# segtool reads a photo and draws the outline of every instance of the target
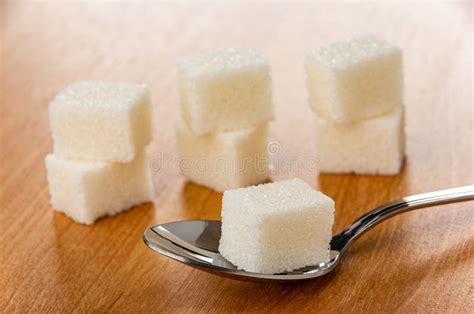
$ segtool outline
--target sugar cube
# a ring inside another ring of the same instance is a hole
[[[396,174],[400,171],[403,163],[405,149],[404,116],[402,106],[388,114],[361,122],[350,124],[338,124],[332,121],[316,116],[316,150],[318,165],[321,172],[342,173],[348,173],[352,172],[360,174],[386,174],[384,175]]]
[[[91,224],[100,217],[115,214],[138,204],[151,200],[153,195],[153,188],[150,171],[148,165],[146,153],[140,153],[133,161],[126,163],[91,162],[67,160],[62,159],[53,154],[47,155],[46,164],[52,207],[57,210],[64,213],[77,222],[85,224]]]
[[[220,192],[225,190],[264,182],[269,176],[269,158],[266,147],[267,143],[267,124],[235,131],[213,133],[197,136],[184,121],[180,119],[176,129],[178,153],[180,161],[180,170],[188,179],[196,183],[213,189]]]
[[[222,231],[219,248],[219,252],[229,261],[239,268],[250,272],[265,273],[277,273],[290,271],[303,267],[329,261],[330,245],[334,215],[334,203],[332,199],[317,191],[301,180],[295,179],[291,180],[225,191],[222,202]]]
[[[391,111],[402,104],[403,98],[402,54],[399,48],[372,36],[365,36],[346,42],[336,43],[311,53],[307,55],[305,64],[307,76],[307,86],[309,94],[309,101],[312,109],[322,117],[333,119],[339,123],[355,122],[374,117]]]
[[[51,129],[54,142],[54,153],[60,158],[92,161],[129,162],[151,141],[152,133],[152,110],[150,102],[149,90],[144,85],[99,81],[78,81],[70,85],[60,92],[50,105],[49,109]]]
[[[178,58],[177,64],[182,116],[189,125],[195,134],[200,135],[211,132],[235,130],[251,127],[273,119],[273,108],[271,96],[271,87],[270,68],[265,58],[254,50],[248,49],[226,49],[207,53]]]

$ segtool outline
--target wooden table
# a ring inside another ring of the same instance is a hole
[[[123,312],[237,312],[241,311],[288,312],[294,311],[317,312],[468,312],[474,310],[474,203],[468,203],[432,208],[404,214],[379,226],[355,243],[337,272],[319,279],[292,284],[259,284],[234,281],[198,271],[156,254],[142,243],[144,228],[155,224],[182,219],[219,219],[221,195],[188,182],[177,172],[173,123],[177,115],[178,100],[174,61],[176,56],[228,46],[255,47],[269,57],[272,67],[277,118],[272,125],[272,140],[280,144],[273,180],[300,177],[335,199],[337,206],[334,231],[338,231],[363,213],[377,205],[406,195],[474,183],[473,165],[472,28],[472,3],[371,4],[353,3],[331,4],[201,4],[22,2],[1,1],[0,6],[1,39],[0,176],[0,312],[38,312],[104,311]],[[157,194],[153,204],[140,206],[115,217],[101,220],[91,227],[80,225],[51,209],[43,158],[52,148],[47,111],[48,103],[61,88],[76,79],[105,79],[147,83],[152,88],[155,107],[154,176]],[[312,114],[307,104],[302,58],[309,49],[366,32],[374,33],[401,46],[404,52],[407,119],[407,165],[400,176],[319,175],[310,162],[315,158]]]

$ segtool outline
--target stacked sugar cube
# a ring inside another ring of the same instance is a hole
[[[268,157],[266,148],[267,142],[268,122],[273,119],[273,108],[271,96],[271,87],[270,68],[265,58],[254,50],[248,49],[226,49],[207,53],[178,58],[177,65],[181,106],[180,120],[176,130],[181,172],[190,180],[198,184],[220,191],[260,183],[266,180],[269,175]]]
[[[330,258],[330,241],[332,237],[332,227],[334,219],[334,201],[325,195],[313,189],[303,181],[298,179],[284,181],[225,191],[222,202],[222,222],[219,252],[229,261],[239,268],[250,272],[265,273],[277,273],[290,271],[303,267],[328,262]]]
[[[51,200],[53,208],[64,213],[79,223],[91,224],[100,217],[114,214],[138,204],[151,200],[154,192],[145,148],[152,138],[152,110],[148,88],[142,85],[97,81],[78,81],[68,86],[58,94],[49,107],[50,123],[54,144],[54,153],[47,156],[46,163]]]
[[[316,146],[320,172],[345,173],[351,172],[363,174],[395,174],[400,171],[403,163],[405,147],[403,93],[402,53],[400,49],[373,36],[365,36],[346,42],[336,43],[308,54],[305,63],[310,106],[316,114]]]

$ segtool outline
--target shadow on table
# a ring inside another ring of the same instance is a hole
[[[410,194],[408,190],[410,181],[409,166],[406,161],[403,171],[398,175],[389,176],[371,175],[341,174],[319,174],[317,185],[319,190],[333,199],[336,204],[335,222],[333,230],[336,234],[348,226],[359,217],[378,206]]]
[[[54,288],[54,293],[50,297],[54,299],[53,304],[57,304],[66,311],[71,311],[80,303],[87,308],[91,308],[96,305],[87,303],[87,299],[81,300],[85,297],[106,303],[113,295],[109,294],[102,287],[106,286],[111,282],[119,282],[128,276],[128,269],[123,266],[128,263],[135,263],[139,253],[146,248],[142,241],[143,232],[154,220],[154,207],[152,203],[148,202],[112,217],[103,218],[90,226],[82,225],[74,222],[62,213],[54,212],[52,218],[51,227],[54,231],[50,240],[52,246],[48,254],[51,258],[51,261],[44,270],[49,284]],[[94,293],[90,293],[90,288],[94,286]],[[119,293],[120,289],[115,289],[113,293]]]
[[[283,312],[298,309],[313,312],[317,310],[330,310],[334,304],[321,303],[315,307],[314,302],[320,300],[331,300],[337,303],[338,299],[343,299],[346,307],[351,304],[355,305],[360,298],[367,297],[367,291],[386,289],[383,293],[391,295],[401,302],[415,293],[417,288],[428,274],[427,269],[432,268],[439,275],[446,275],[450,269],[470,262],[467,257],[463,263],[452,264],[451,259],[453,254],[467,245],[468,247],[473,245],[474,237],[468,244],[461,242],[445,251],[437,257],[438,261],[435,265],[428,259],[391,272],[386,277],[384,269],[370,267],[366,264],[357,264],[355,259],[351,262],[352,257],[350,251],[342,263],[334,272],[322,277],[300,282],[286,283],[258,283],[237,281],[220,277],[195,270],[191,272],[187,278],[185,302],[179,298],[172,298],[166,307],[184,311],[190,311],[202,308],[225,308],[232,311],[243,311],[247,310],[258,311],[278,310]],[[156,294],[149,294],[148,298],[159,297],[160,293],[157,288]],[[311,301],[311,309],[305,306]],[[403,291],[399,291],[400,286],[404,287]],[[397,265],[390,265],[390,267],[397,267]]]
[[[178,207],[178,214],[184,217],[181,219],[208,219],[213,220],[220,219],[220,215],[222,198],[222,193],[217,192],[203,186],[195,184],[190,181],[185,181],[178,196],[180,204]]]

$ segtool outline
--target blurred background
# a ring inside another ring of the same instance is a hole
[[[156,121],[156,147],[161,147],[166,161],[174,158],[173,145],[167,144],[174,139],[172,123],[176,116],[178,102],[175,61],[178,56],[227,47],[253,47],[268,56],[272,69],[276,115],[272,138],[280,143],[282,152],[277,158],[307,158],[314,155],[312,115],[308,105],[303,63],[306,52],[333,42],[368,33],[374,34],[402,48],[404,56],[409,165],[420,159],[426,162],[416,164],[422,174],[430,167],[435,172],[435,165],[429,163],[428,155],[435,153],[437,145],[452,146],[452,152],[472,150],[472,145],[463,147],[456,144],[460,136],[472,136],[472,6],[471,2],[449,3],[438,2],[316,3],[216,3],[88,2],[12,2],[2,2],[2,91],[5,105],[1,107],[5,115],[29,114],[14,121],[22,123],[22,131],[16,136],[25,136],[30,132],[45,134],[43,140],[48,141],[47,114],[46,107],[55,94],[69,82],[80,79],[102,79],[147,83],[152,89]],[[277,178],[289,175],[284,169],[275,169]],[[445,132],[446,125],[454,121],[455,132]],[[290,128],[296,131],[292,136],[285,135]],[[414,123],[425,127],[412,128]],[[314,178],[316,169],[310,175]]]

